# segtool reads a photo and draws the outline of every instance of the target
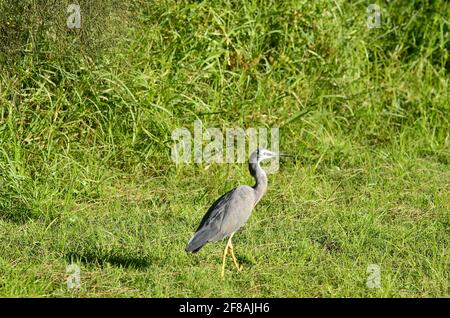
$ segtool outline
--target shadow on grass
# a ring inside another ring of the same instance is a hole
[[[66,254],[66,258],[71,262],[76,261],[80,261],[81,263],[95,265],[104,266],[105,264],[109,264],[120,267],[129,268],[142,269],[148,267],[152,263],[149,257],[125,255],[121,253],[116,253],[115,251],[105,252],[99,252],[86,251],[82,252],[70,252]]]
[[[321,246],[328,252],[333,253],[338,253],[342,252],[342,246],[340,242],[336,240],[332,239],[326,234],[325,235],[319,236],[312,239],[313,242],[320,245]]]
[[[239,265],[241,265],[247,268],[249,268],[253,267],[254,263],[254,261],[249,258],[249,257],[245,255],[241,255],[235,254],[237,260]],[[227,256],[229,257],[229,260],[227,261],[231,261],[231,257]]]
[[[8,222],[12,222],[18,224],[24,224],[30,220],[36,219],[37,215],[29,208],[27,204],[18,199],[12,198],[3,197],[4,200],[0,200],[0,219]]]

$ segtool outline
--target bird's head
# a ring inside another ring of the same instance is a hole
[[[290,156],[290,155],[283,153],[279,153],[273,152],[263,148],[258,148],[251,154],[250,159],[250,163],[259,163],[264,160],[269,159],[276,157],[285,156]]]

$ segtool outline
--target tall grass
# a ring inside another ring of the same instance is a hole
[[[367,29],[367,1],[131,1],[126,5],[118,1],[78,1],[82,11],[82,29],[67,29],[67,1],[35,0],[0,0],[0,219],[2,295],[73,295],[64,288],[64,265],[73,261],[83,264],[83,290],[77,295],[106,296],[231,296],[448,296],[448,237],[450,221],[448,216],[449,136],[450,5],[445,1],[380,1],[381,28]],[[245,166],[195,165],[176,166],[170,159],[171,133],[177,127],[191,127],[197,118],[207,127],[281,127],[281,148],[295,154],[295,161],[284,162],[279,173],[271,177],[271,188],[236,245],[247,270],[218,289],[221,283],[204,280],[216,272],[216,245],[209,246],[201,256],[187,257],[182,248],[202,214],[216,196],[239,183],[251,182]],[[366,263],[383,263],[384,288],[374,292],[365,288]]]

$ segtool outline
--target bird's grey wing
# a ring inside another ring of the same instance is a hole
[[[188,252],[196,252],[202,248],[202,246],[211,240],[216,240],[218,235],[221,236],[220,232],[221,228],[221,224],[225,215],[225,212],[235,190],[233,189],[216,200],[212,206],[208,210],[201,221],[199,226],[193,236],[188,243],[186,250]]]
[[[213,204],[208,210],[202,219],[199,226],[196,231],[196,232],[212,223],[212,222],[216,221],[216,222],[222,219],[224,215],[224,211],[225,211],[228,205],[231,200],[233,194],[236,190],[236,188],[234,188],[220,197],[220,198],[216,200]]]
[[[197,230],[186,247],[186,251],[191,252],[197,252],[202,246],[208,242],[216,241],[224,238],[236,231],[248,220],[255,203],[254,190],[248,186],[240,186],[223,195],[212,205],[203,218]]]

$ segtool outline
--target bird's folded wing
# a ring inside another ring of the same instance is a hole
[[[224,216],[224,213],[228,205],[231,200],[233,192],[237,189],[235,188],[221,196],[220,198],[215,201],[213,205],[209,208],[207,212],[201,221],[197,231],[207,226],[212,222],[214,221],[218,223],[220,223]]]

